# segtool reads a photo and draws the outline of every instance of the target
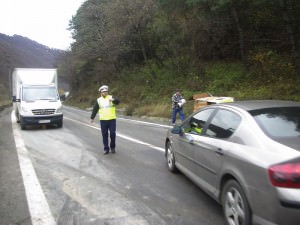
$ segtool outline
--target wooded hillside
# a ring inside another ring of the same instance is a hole
[[[57,61],[64,52],[60,50],[56,49],[52,49],[44,45],[42,45],[25,37],[19,35],[9,36],[4,34],[0,34],[0,96],[0,100],[6,99],[6,98],[10,99],[9,88],[9,78],[8,74],[16,67],[32,68],[53,68],[57,67]]]
[[[276,98],[281,97],[295,99],[299,92],[299,87],[294,94],[287,92],[295,82],[299,82],[300,70],[299,42],[300,38],[300,1],[293,0],[119,0],[87,0],[80,8],[70,22],[70,29],[76,41],[60,66],[60,70],[72,78],[73,91],[80,92],[80,101],[90,102],[89,96],[95,96],[98,86],[104,82],[114,87],[117,94],[136,100],[140,103],[148,104],[163,96],[167,102],[171,93],[178,87],[183,89],[185,94],[190,96],[194,92],[208,91],[218,94],[231,94],[241,99],[246,98]],[[277,85],[270,94],[266,89],[270,84]],[[255,94],[251,95],[251,86],[256,88]],[[280,82],[288,82],[286,87],[280,86]]]

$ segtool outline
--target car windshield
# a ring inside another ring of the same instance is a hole
[[[295,137],[300,137],[300,107],[279,107],[277,108],[270,108],[255,110],[249,112],[255,119],[264,132],[269,136],[274,138]]]

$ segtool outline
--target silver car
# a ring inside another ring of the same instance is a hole
[[[244,101],[212,105],[206,107],[192,114],[179,126],[174,127],[168,131],[165,144],[165,154],[169,170],[174,172],[178,169],[222,205],[225,220],[228,225],[248,225],[252,224],[267,225],[300,225],[300,103],[289,101],[260,100],[258,101]]]

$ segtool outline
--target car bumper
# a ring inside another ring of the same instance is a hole
[[[300,189],[276,188],[272,194],[272,189],[269,189],[269,192],[264,192],[264,197],[262,194],[257,200],[255,206],[253,209],[253,224],[256,225],[298,225],[300,220]],[[263,201],[258,200],[263,198]]]

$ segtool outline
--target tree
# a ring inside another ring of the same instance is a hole
[[[290,46],[292,56],[293,56],[296,69],[299,78],[300,80],[300,55],[299,50],[300,52],[299,45],[299,34],[297,35],[296,31],[299,30],[299,21],[296,16],[296,13],[299,13],[300,6],[299,1],[287,0],[279,0],[279,2],[282,12],[282,16],[286,30]]]

